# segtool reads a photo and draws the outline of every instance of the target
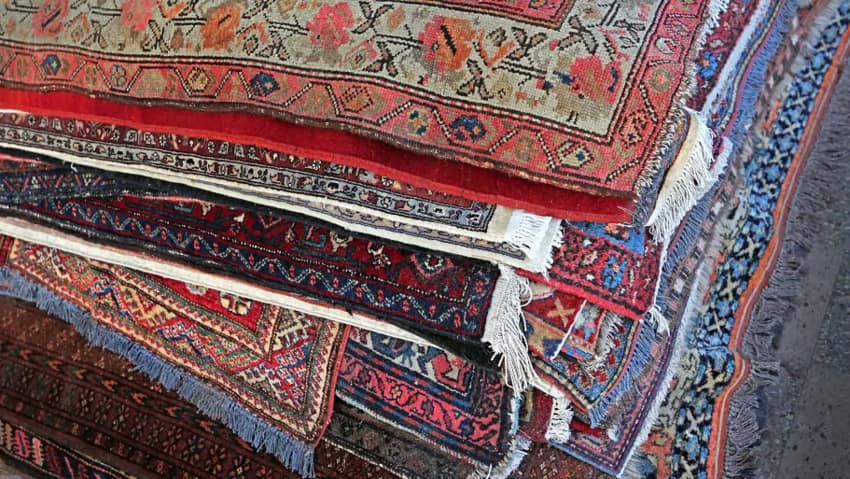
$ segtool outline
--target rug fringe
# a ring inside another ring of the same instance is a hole
[[[540,249],[548,231],[551,223],[556,220],[547,216],[542,216],[522,210],[516,210],[512,215],[506,230],[504,241],[518,248],[528,255],[533,255]]]
[[[525,438],[517,436],[512,448],[503,461],[496,465],[486,466],[480,465],[470,474],[469,479],[508,479],[517,470],[524,460],[528,453],[532,445],[531,441]]]
[[[657,339],[656,330],[646,325],[638,325],[640,329],[637,333],[632,358],[617,384],[612,388],[606,396],[598,401],[587,413],[591,421],[590,426],[595,428],[603,426],[612,406],[618,402],[626,393],[630,391],[637,376],[641,374],[652,359],[652,348]]]
[[[712,169],[714,162],[713,148],[714,134],[703,117],[692,110],[685,109],[690,118],[687,138],[679,154],[667,173],[658,196],[655,207],[646,223],[649,233],[656,242],[666,244],[670,239],[687,213],[711,187],[718,178],[717,170]]]
[[[549,279],[549,270],[553,267],[555,258],[555,253],[560,249],[563,244],[564,238],[564,230],[562,221],[559,221],[553,226],[555,229],[552,235],[551,248],[543,254],[547,255],[543,258],[543,269],[541,274],[547,282]]]
[[[493,358],[499,357],[499,363],[502,368],[505,383],[514,390],[514,395],[519,395],[530,386],[541,381],[535,372],[530,358],[525,330],[525,322],[522,310],[532,296],[529,280],[518,275],[510,267],[499,265],[500,275],[494,291],[490,309],[486,321],[482,341],[489,344],[493,352]]]
[[[687,347],[690,335],[696,325],[698,312],[702,308],[703,298],[710,283],[709,279],[710,263],[704,263],[698,270],[682,315],[682,323],[676,335],[675,342],[667,367],[664,378],[655,397],[652,401],[648,412],[624,463],[624,468],[619,476],[624,479],[639,479],[646,476],[639,469],[638,461],[634,454],[647,440],[666,400],[674,379],[678,372],[678,365]]]
[[[732,79],[738,74],[738,62],[742,54],[746,52],[750,41],[755,33],[758,26],[765,17],[769,6],[772,0],[761,0],[757,6],[749,22],[740,35],[735,47],[726,60],[723,68],[718,76],[714,86],[707,95],[701,111],[705,115],[710,114],[719,97],[724,94],[730,88]]]
[[[195,405],[202,413],[225,424],[240,437],[256,448],[270,453],[280,460],[285,466],[307,478],[315,478],[314,447],[296,439],[252,414],[222,392],[179,368],[167,363],[142,346],[133,342],[115,331],[99,325],[87,312],[52,293],[48,288],[30,281],[7,268],[0,268],[0,295],[14,297],[34,304],[40,309],[73,325],[88,341],[92,346],[107,349],[128,359],[141,371]]]
[[[571,424],[574,414],[570,401],[565,397],[554,398],[551,414],[545,437],[548,442],[554,442],[563,444],[569,442],[571,435]]]
[[[600,338],[596,353],[593,358],[588,361],[579,364],[585,372],[589,373],[601,367],[606,357],[611,350],[618,335],[618,331],[623,325],[623,321],[620,316],[610,312],[606,312],[603,321],[602,329],[600,333]]]
[[[697,84],[696,79],[699,73],[700,62],[694,59],[705,43],[708,37],[719,24],[720,16],[728,7],[730,0],[711,0],[708,6],[705,20],[688,53],[688,59],[682,87],[677,91],[673,109],[670,113],[668,124],[657,149],[648,163],[643,174],[638,178],[637,185],[640,192],[640,198],[649,189],[657,186],[657,176],[662,167],[662,159],[677,142],[677,132],[680,124],[691,111],[686,106],[688,99],[692,96]],[[641,216],[648,207],[638,204],[636,214]]]

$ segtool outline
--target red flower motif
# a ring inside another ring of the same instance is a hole
[[[307,22],[306,26],[310,33],[309,38],[312,43],[328,49],[335,49],[343,45],[349,41],[349,34],[347,30],[354,26],[355,21],[350,6],[346,3],[340,3],[333,5],[323,5],[311,21]]]
[[[599,57],[591,56],[576,59],[570,69],[570,76],[577,79],[580,91],[592,99],[602,101],[608,104],[613,104],[617,99],[621,76],[620,63],[615,61],[603,64]]]
[[[157,5],[157,0],[127,0],[122,4],[121,11],[121,16],[122,24],[129,30],[137,32],[143,32],[147,27],[154,14],[154,10]]]
[[[61,31],[64,25],[64,21],[67,16],[69,8],[68,5],[68,0],[45,0],[33,16],[32,23],[32,31],[35,36],[55,36]]]
[[[469,21],[458,19],[448,19],[442,16],[435,16],[433,21],[425,26],[425,30],[420,34],[419,39],[423,44],[426,59],[433,63],[437,72],[455,71],[461,68],[472,51],[471,43],[476,34]]]

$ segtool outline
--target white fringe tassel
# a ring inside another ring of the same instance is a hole
[[[682,150],[669,170],[660,191],[655,207],[647,223],[649,231],[655,241],[666,244],[674,233],[687,213],[711,187],[717,179],[717,170],[712,170],[714,134],[701,116],[692,110],[686,109],[691,118],[688,134]]]
[[[520,466],[528,453],[532,445],[531,441],[517,435],[514,445],[502,462],[495,466],[481,466],[476,468],[469,477],[469,479],[506,479],[512,475]]]
[[[524,328],[525,320],[521,310],[530,300],[532,294],[528,279],[519,276],[509,267],[499,264],[500,276],[494,291],[492,304],[486,322],[482,340],[490,345],[494,357],[501,356],[499,362],[503,369],[503,373],[506,384],[513,389],[515,395],[519,395],[531,385],[541,382],[534,370],[529,354]]]
[[[540,249],[552,222],[555,221],[552,217],[541,216],[521,210],[517,210],[512,215],[506,231],[504,241],[518,248],[525,253],[530,255],[535,253]]]
[[[553,399],[553,405],[551,414],[545,437],[549,442],[561,444],[565,444],[570,440],[571,434],[571,424],[574,414],[570,401],[564,397]]]
[[[647,318],[655,328],[657,334],[666,336],[670,330],[669,322],[662,312],[658,308],[656,304],[649,311]]]

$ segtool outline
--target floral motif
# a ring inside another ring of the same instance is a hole
[[[475,33],[469,21],[458,19],[451,19],[440,16],[435,16],[432,22],[425,26],[425,30],[420,34],[419,39],[423,44],[426,60],[433,63],[437,72],[454,71],[460,69],[472,52],[472,41],[475,37]]]
[[[621,76],[619,62],[608,62],[603,64],[602,60],[597,56],[588,56],[590,57],[577,58],[573,63],[570,70],[570,77],[578,80],[581,93],[592,99],[610,104],[614,103],[617,99],[618,87]]]
[[[350,6],[346,3],[340,3],[333,5],[323,5],[315,16],[311,21],[307,22],[306,26],[310,33],[308,38],[313,44],[328,49],[336,49],[348,42],[350,37],[348,30],[354,26],[355,22]]]
[[[241,19],[241,7],[236,4],[226,4],[213,9],[210,13],[206,22],[201,28],[201,32],[203,39],[203,48],[226,49],[236,36],[236,30],[240,23]]]
[[[480,139],[486,134],[486,130],[480,120],[476,117],[464,115],[459,117],[452,122],[450,126],[456,139],[462,141],[470,141],[474,142]]]
[[[157,0],[127,0],[122,4],[121,11],[121,16],[122,24],[128,29],[135,32],[142,32],[146,29],[154,14],[154,10],[157,5]]]
[[[68,0],[45,0],[33,16],[32,21],[32,33],[36,36],[54,36],[59,34],[63,27],[65,18],[67,17],[69,9]]]
[[[113,87],[124,87],[127,82],[127,71],[123,66],[116,64],[111,68],[110,73],[110,77]]]

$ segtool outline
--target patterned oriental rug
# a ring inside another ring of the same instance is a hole
[[[620,474],[626,467],[635,447],[643,442],[666,394],[677,364],[686,336],[692,328],[692,318],[708,282],[704,279],[708,271],[700,268],[703,258],[711,258],[719,253],[718,235],[724,228],[716,229],[715,225],[724,217],[724,205],[728,205],[736,196],[735,191],[740,189],[736,175],[730,174],[690,212],[674,237],[667,251],[663,272],[660,277],[657,309],[668,319],[670,334],[662,341],[652,341],[648,356],[653,358],[638,375],[633,375],[629,390],[607,412],[607,440],[600,441],[595,435],[577,432],[566,445],[560,445],[564,450],[610,474]],[[739,76],[742,86],[732,82],[729,87],[736,90],[741,107],[745,108],[756,97],[752,90],[758,91],[763,84],[765,64],[773,57],[787,21],[794,10],[775,2],[766,9],[766,21],[759,21],[760,28],[752,30],[751,42],[762,46],[759,54],[747,60],[752,64],[748,76]],[[729,123],[727,129],[737,128],[736,123]]]
[[[197,405],[204,413],[226,424],[252,445],[274,454],[288,467],[306,476],[314,472],[313,452],[330,419],[337,373],[348,332],[347,326],[199,287],[110,266],[10,238],[3,238],[2,293],[29,301],[77,326],[93,344],[109,348],[127,357],[140,369]]]
[[[336,392],[340,399],[401,430],[410,432],[432,446],[440,449],[459,459],[476,465],[481,474],[504,478],[518,465],[525,453],[525,448],[515,442],[513,397],[496,374],[482,370],[456,356],[432,347],[419,345],[354,328],[351,334],[341,366]]]
[[[112,123],[93,123],[54,115],[31,115],[8,112],[0,114],[0,142],[6,146],[77,164],[86,164],[110,171],[170,182],[260,205],[277,208],[317,218],[357,233],[373,235],[407,244],[500,263],[541,273],[551,261],[551,248],[560,243],[559,221],[508,208],[423,189],[364,170],[326,161],[314,160],[248,144],[219,141],[213,136],[195,137],[149,128],[134,128]]]
[[[692,73],[689,64],[707,26],[718,16],[722,2],[665,0],[600,7],[588,0],[550,2],[544,10],[530,7],[510,11],[465,1],[438,3],[425,0],[411,4],[372,6],[348,3],[267,5],[246,9],[236,4],[204,7],[180,5],[165,10],[149,2],[113,9],[95,8],[90,2],[46,4],[37,9],[5,5],[3,15],[22,27],[4,32],[0,55],[4,59],[2,103],[35,114],[73,110],[83,120],[134,119],[140,112],[132,103],[187,106],[195,110],[230,111],[231,117],[177,114],[185,124],[227,134],[229,142],[263,131],[262,145],[272,142],[292,154],[361,167],[419,186],[525,209],[548,216],[568,216],[580,211],[603,212],[585,220],[626,221],[634,201],[652,187],[662,172],[657,160],[681,119]],[[232,121],[248,109],[294,122],[263,121]],[[702,133],[698,143],[684,153],[686,163],[696,162],[709,137]],[[110,99],[108,108],[94,108],[73,91]],[[415,156],[371,139],[429,155]],[[145,123],[156,125],[158,112],[145,117]],[[103,26],[92,43],[92,25]],[[333,127],[323,131],[308,125]]]
[[[405,249],[267,213],[262,214],[189,199],[179,200],[123,195],[107,199],[85,198],[46,200],[14,207],[16,214],[104,243],[128,247],[215,273],[232,276],[293,295],[299,295],[338,309],[353,310],[385,320],[441,344],[464,344],[453,349],[466,350],[469,357],[480,364],[489,364],[490,353],[482,342],[488,340],[486,325],[492,316],[489,311],[499,311],[495,298],[498,290],[504,290],[513,274],[487,263],[418,250]],[[519,321],[518,305],[509,318],[511,322]],[[517,302],[520,293],[508,291],[500,296],[514,296]],[[508,279],[499,281],[503,273]]]
[[[259,452],[220,423],[201,414],[195,406],[134,369],[132,364],[118,355],[100,348],[94,348],[70,325],[50,317],[30,305],[3,298],[0,302],[5,313],[0,321],[0,456],[28,466],[28,470],[52,477],[75,477],[83,479],[118,477],[186,477],[295,478],[299,476],[285,468],[277,458]],[[472,470],[397,431],[386,429],[345,404],[335,404],[333,417],[323,438],[316,448],[317,477],[340,479],[359,477],[366,479],[389,479],[398,477],[447,479],[467,476]],[[380,454],[409,460],[406,464],[394,465],[381,458]]]
[[[653,303],[660,269],[661,246],[651,241],[643,231],[598,223],[558,223],[556,235],[563,245],[552,255],[548,279],[540,275],[521,273],[629,318],[639,320],[647,313]],[[167,190],[169,200],[159,203],[174,203],[173,197],[199,197],[197,190],[186,188],[175,188],[167,183],[148,180],[135,183],[125,179],[115,180],[107,173],[92,169],[60,167],[61,171],[41,172],[40,183],[48,183],[47,188],[32,192],[27,179],[34,174],[23,171],[16,176],[9,174],[16,182],[5,186],[0,192],[11,199],[3,203],[28,203],[21,206],[23,215],[32,217],[37,211],[44,214],[35,216],[43,220],[48,213],[66,221],[69,215],[52,212],[58,206],[56,202],[37,202],[39,195],[48,200],[77,200],[71,189],[53,187],[49,182],[79,183],[78,173],[84,172],[89,182],[101,182],[118,183],[114,190],[129,192],[139,197],[146,193],[162,197]],[[300,223],[321,224],[313,220],[213,195],[208,198],[210,202],[223,205],[234,204],[234,215],[251,214],[289,219]],[[50,163],[51,159],[16,150],[7,150],[7,157],[33,158]],[[108,195],[80,187],[85,197]],[[129,233],[114,227],[123,237]],[[99,225],[98,229],[107,231],[108,225]],[[330,228],[337,235],[345,234],[334,228]],[[405,252],[409,247],[395,248]],[[418,245],[416,249],[420,250],[427,245]],[[76,218],[78,224],[86,219]],[[137,204],[144,199],[135,199]],[[215,207],[207,204],[206,209]],[[181,206],[181,211],[189,206]]]
[[[257,212],[199,201],[127,195],[103,198],[94,191],[83,198],[61,198],[63,190],[47,192],[43,201],[15,202],[27,198],[27,181],[6,184],[5,193],[12,201],[2,207],[8,212],[91,240],[135,248],[167,260],[223,273],[291,295],[296,294],[385,320],[415,336],[400,336],[394,331],[377,328],[385,334],[419,342],[427,341],[459,354],[486,368],[491,361],[487,341],[510,359],[505,366],[509,384],[537,383],[521,330],[511,321],[519,322],[520,298],[522,281],[507,269],[463,258],[407,249],[366,239],[266,211]],[[562,231],[568,243],[583,247],[584,261],[578,262],[578,255],[560,255],[555,265],[563,277],[572,276],[582,287],[573,289],[591,310],[599,311],[594,304],[629,305],[630,318],[642,318],[654,299],[660,262],[659,247],[645,237],[595,224],[564,225]],[[68,241],[50,241],[53,233],[33,236],[32,228],[13,230],[5,222],[2,231],[78,254],[91,255],[95,252],[70,248]],[[142,265],[122,263],[126,255],[91,246],[104,255],[98,259],[168,276],[182,270],[175,268],[151,270],[148,262]],[[79,170],[64,169],[67,179],[50,170],[40,173],[44,182],[78,182]],[[626,353],[635,345],[633,336],[611,366],[618,372],[632,355]],[[328,319],[341,320],[327,311],[334,306],[311,306],[304,311]],[[208,286],[243,295],[218,279]],[[498,327],[513,327],[499,344]],[[341,321],[376,330],[364,323],[345,318]],[[558,313],[553,304],[538,314]],[[278,305],[298,309],[288,298]],[[193,276],[184,272],[175,279],[192,280]],[[129,182],[126,189],[137,188]]]

